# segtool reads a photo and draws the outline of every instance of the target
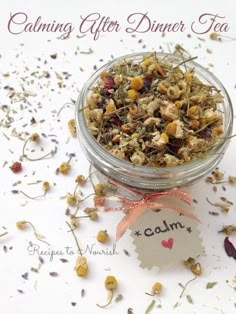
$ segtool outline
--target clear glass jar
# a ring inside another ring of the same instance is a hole
[[[118,159],[103,148],[90,133],[88,129],[82,108],[85,104],[91,88],[99,80],[101,72],[105,71],[110,68],[113,64],[123,59],[129,60],[131,59],[138,62],[142,60],[145,55],[150,55],[151,51],[146,53],[138,53],[126,55],[119,58],[115,59],[103,66],[93,74],[84,86],[79,96],[76,107],[76,118],[78,134],[82,147],[86,154],[87,158],[96,170],[105,177],[116,181],[124,185],[138,189],[143,189],[152,191],[157,190],[169,189],[175,187],[185,185],[198,179],[206,175],[213,170],[222,158],[229,143],[229,138],[232,134],[233,122],[233,110],[230,98],[222,83],[210,72],[200,65],[192,61],[184,63],[185,69],[194,69],[197,77],[204,83],[214,86],[221,91],[224,98],[224,103],[217,108],[223,113],[224,120],[223,123],[224,133],[221,140],[211,149],[211,151],[202,158],[173,167],[158,168],[136,165],[126,161]],[[162,53],[157,53],[158,58],[165,58],[165,61],[177,65],[181,63],[182,59],[179,56]]]

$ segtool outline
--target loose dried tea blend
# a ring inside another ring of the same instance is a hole
[[[92,88],[83,109],[89,131],[108,152],[120,159],[128,161],[134,164],[155,167],[175,166],[190,161],[198,159],[210,152],[223,133],[223,113],[218,109],[218,104],[223,104],[224,100],[220,91],[215,87],[202,82],[196,74],[194,68],[190,69],[185,67],[186,60],[177,65],[169,62],[164,57],[160,58],[155,53],[144,57],[140,62],[122,59],[100,74],[100,79]]]

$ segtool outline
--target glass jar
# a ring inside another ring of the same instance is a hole
[[[213,74],[197,63],[192,61],[186,62],[183,66],[187,69],[194,69],[196,75],[202,82],[215,87],[218,90],[220,90],[224,98],[224,103],[219,105],[218,108],[223,114],[223,126],[224,132],[220,141],[203,157],[193,161],[183,163],[183,164],[171,167],[157,168],[139,165],[135,165],[130,162],[119,159],[104,149],[91,134],[88,129],[82,108],[85,104],[91,89],[99,79],[102,72],[107,70],[114,64],[123,59],[138,62],[142,60],[145,55],[150,55],[151,51],[144,53],[138,53],[126,55],[119,58],[115,59],[103,66],[93,74],[84,86],[79,96],[76,107],[76,119],[78,134],[82,147],[86,154],[88,160],[98,172],[106,178],[109,178],[121,184],[137,189],[143,189],[151,191],[168,189],[179,186],[185,185],[207,175],[215,168],[223,156],[226,149],[229,143],[229,138],[232,134],[233,122],[233,110],[230,98],[226,90],[222,84]],[[179,65],[183,59],[177,56],[158,52],[157,56],[174,65]]]

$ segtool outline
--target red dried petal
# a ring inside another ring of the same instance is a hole
[[[224,241],[224,246],[226,254],[230,257],[234,257],[235,259],[236,255],[236,250],[234,246],[231,241],[230,242],[227,236]]]
[[[22,171],[22,164],[19,162],[15,162],[11,165],[10,169],[11,169],[13,173],[17,173]]]
[[[114,84],[114,81],[112,77],[111,76],[107,76],[105,80],[104,85],[105,89],[108,90],[112,88],[113,88]]]

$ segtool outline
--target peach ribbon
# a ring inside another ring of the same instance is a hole
[[[122,237],[125,232],[144,211],[150,209],[166,209],[173,210],[188,217],[200,222],[200,220],[193,214],[181,208],[166,204],[157,202],[154,200],[170,195],[175,197],[190,205],[192,201],[190,194],[178,188],[174,188],[166,191],[155,192],[151,193],[144,193],[135,191],[128,188],[128,190],[138,195],[142,195],[141,199],[137,200],[133,200],[118,195],[114,196],[102,196],[95,199],[95,205],[97,208],[106,212],[113,211],[126,211],[126,214],[119,223],[116,230],[116,240],[118,240]],[[117,207],[113,207],[105,206],[105,201],[113,201],[123,204]],[[114,182],[111,183],[114,184]]]

